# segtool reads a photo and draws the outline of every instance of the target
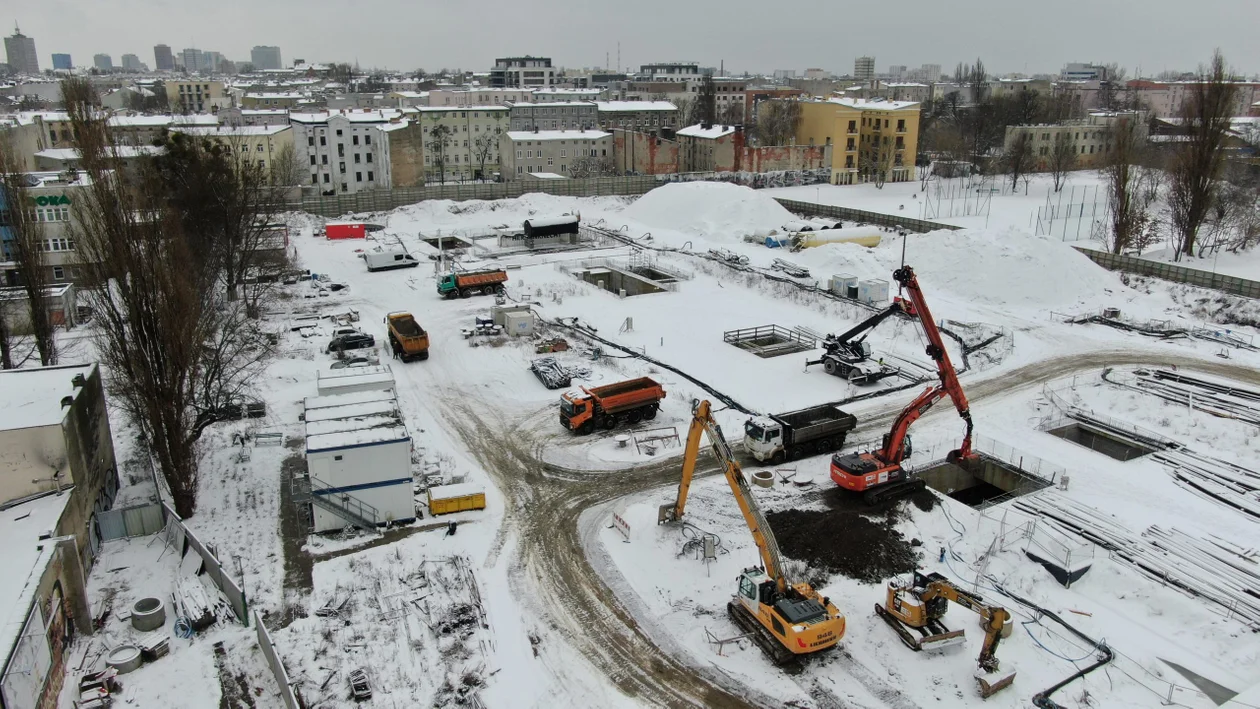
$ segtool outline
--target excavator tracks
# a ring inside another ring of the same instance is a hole
[[[886,484],[867,491],[863,495],[864,504],[871,506],[910,495],[925,489],[926,483],[921,479],[912,479],[896,483]]]
[[[735,600],[731,600],[728,604],[727,608],[729,616],[740,628],[749,633],[754,642],[762,649],[775,665],[788,674],[793,675],[801,673],[805,667],[802,658],[791,652],[786,648],[766,629],[755,618],[743,605]]]

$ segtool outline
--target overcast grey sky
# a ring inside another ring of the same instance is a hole
[[[13,1],[0,20],[35,38],[41,67],[50,67],[52,52],[71,52],[76,65],[90,65],[93,53],[109,53],[117,65],[123,53],[134,53],[152,67],[154,44],[165,43],[177,52],[186,47],[215,50],[236,61],[248,60],[252,45],[280,45],[284,61],[358,61],[362,67],[488,69],[496,56],[527,54],[550,56],[560,66],[616,66],[619,41],[622,68],[653,61],[692,60],[736,72],[819,67],[838,73],[851,72],[855,55],[873,54],[880,73],[892,64],[938,63],[948,74],[958,61],[981,57],[991,71],[1052,74],[1068,61],[1116,62],[1149,75],[1165,69],[1193,69],[1220,46],[1230,64],[1247,75],[1260,72],[1260,0],[1061,0],[1033,3],[1022,0],[642,0],[614,4],[595,0],[186,0],[46,0],[25,4]]]

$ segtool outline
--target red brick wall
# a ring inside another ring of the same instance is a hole
[[[614,147],[617,167],[619,172],[633,171],[642,174],[672,174],[680,171],[680,150],[678,142],[657,138],[649,134],[634,131],[614,130]]]

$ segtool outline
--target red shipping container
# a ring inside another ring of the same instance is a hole
[[[331,240],[334,239],[365,239],[366,233],[366,224],[353,222],[329,222],[326,226],[326,238]]]

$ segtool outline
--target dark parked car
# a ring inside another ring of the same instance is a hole
[[[372,335],[360,333],[340,336],[335,338],[330,341],[326,349],[326,353],[343,352],[349,350],[367,348],[375,346],[375,339]]]

